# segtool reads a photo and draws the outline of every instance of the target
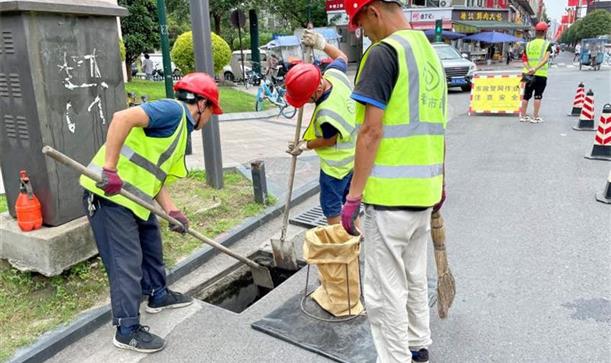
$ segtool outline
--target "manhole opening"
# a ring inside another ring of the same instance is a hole
[[[251,271],[248,266],[241,264],[237,264],[226,270],[210,281],[205,283],[193,292],[193,296],[198,299],[231,311],[237,313],[241,313],[271,291],[270,289],[255,285]],[[276,288],[298,271],[289,271],[274,267],[269,267],[275,287]],[[273,259],[272,254],[262,251],[258,251],[249,257],[258,263],[265,266],[271,266]],[[299,267],[302,268],[305,264],[299,260]]]

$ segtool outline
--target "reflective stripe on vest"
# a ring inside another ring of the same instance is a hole
[[[383,135],[374,164],[363,194],[364,203],[388,206],[431,206],[440,200],[443,175],[444,136],[445,132],[447,93],[446,77],[438,57],[426,38],[418,32],[410,31],[398,31],[382,41],[394,48],[398,55],[399,67],[399,74],[390,99],[384,112],[383,123]],[[357,129],[365,118],[365,105],[357,103]],[[361,75],[361,71],[369,56],[369,49],[362,59],[357,76],[357,82]]]
[[[327,98],[316,107],[309,126],[304,135],[304,139],[311,140],[324,137],[321,126],[324,123],[328,123],[338,130],[338,134],[336,140],[336,144],[332,146],[314,149],[320,158],[322,171],[326,174],[338,179],[342,179],[352,171],[354,160],[354,150],[355,146],[354,135],[355,131],[354,116],[354,102],[350,97],[352,91],[352,87],[347,77],[344,73],[334,69],[329,69],[323,76],[326,80],[332,84],[331,92]]]
[[[124,189],[151,204],[162,186],[171,183],[174,179],[186,176],[187,172],[184,158],[187,136],[187,125],[186,110],[181,102],[177,101],[183,112],[180,120],[175,131],[169,137],[157,137],[151,138],[147,136],[142,128],[132,128],[121,149],[117,167],[118,172],[124,183]],[[80,183],[86,189],[129,209],[141,219],[145,220],[149,218],[150,212],[132,201],[120,195],[106,197],[103,190],[97,188],[95,181],[81,175]],[[106,143],[98,151],[92,160],[88,168],[96,173],[101,174],[105,158]]]
[[[542,62],[545,56],[548,47],[550,43],[542,39],[535,39],[527,44],[526,49],[527,59],[528,59],[527,63],[530,68],[534,68]],[[535,75],[538,76],[547,77],[548,73],[549,63],[545,63],[540,69],[535,72]],[[538,44],[542,44],[540,49],[537,48]],[[528,68],[523,71],[528,73]]]

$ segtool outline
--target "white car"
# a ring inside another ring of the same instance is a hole
[[[475,64],[466,58],[466,54],[461,55],[454,47],[444,43],[434,43],[433,47],[437,53],[442,63],[446,74],[448,87],[459,87],[465,92],[471,90],[471,80],[477,68]]]
[[[231,57],[230,64],[223,67],[223,79],[229,81],[241,81],[242,79],[241,54],[239,50],[233,52]],[[244,75],[251,71],[252,67],[251,50],[243,50],[244,58]],[[267,58],[267,52],[263,50],[260,50],[261,73],[265,73],[265,69]]]

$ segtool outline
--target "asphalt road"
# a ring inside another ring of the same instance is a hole
[[[467,116],[468,94],[453,93],[449,98],[458,116],[450,122],[447,137],[447,200],[443,211],[447,228],[447,241],[450,264],[457,281],[457,296],[448,320],[432,319],[433,343],[431,350],[432,362],[609,362],[611,355],[611,206],[597,202],[593,195],[604,188],[611,162],[586,160],[583,156],[591,150],[595,133],[572,131],[578,118],[568,116],[579,80],[594,91],[597,123],[604,103],[611,102],[611,73],[608,68],[598,72],[560,66],[551,70],[547,89],[543,100],[542,115],[545,120],[543,124],[525,124],[512,117]],[[557,63],[571,64],[569,56],[561,56]]]

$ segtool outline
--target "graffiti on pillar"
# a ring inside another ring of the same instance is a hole
[[[67,52],[63,52],[63,63],[57,65],[58,71],[63,77],[63,86],[70,91],[82,89],[95,89],[95,98],[88,105],[87,110],[95,119],[99,119],[104,124],[106,124],[106,119],[103,108],[104,89],[108,89],[108,84],[102,80],[102,76],[97,61],[96,49],[94,48],[90,54],[79,56],[68,56]],[[71,101],[66,102],[65,121],[69,130],[73,135],[76,130],[76,123],[73,119],[73,106]],[[76,71],[83,67],[87,67],[88,79],[80,79],[75,75]]]

